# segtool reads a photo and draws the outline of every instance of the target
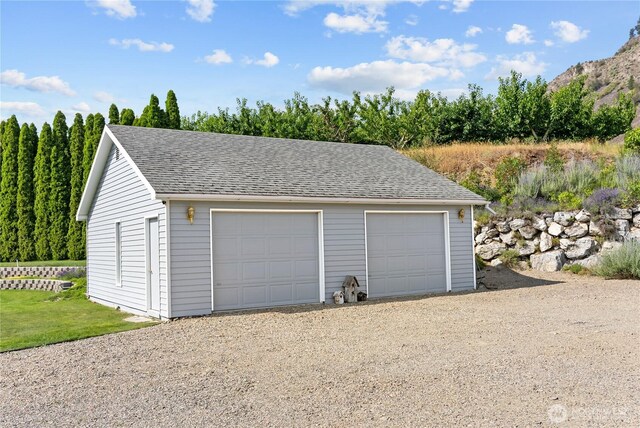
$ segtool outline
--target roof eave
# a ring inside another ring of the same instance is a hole
[[[156,193],[156,198],[163,200],[204,201],[231,202],[267,202],[312,203],[357,204],[409,205],[485,205],[490,202],[482,199],[429,199],[407,198],[359,198],[337,197],[310,197],[288,196],[248,195],[195,194],[181,193]]]

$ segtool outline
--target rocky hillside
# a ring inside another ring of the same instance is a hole
[[[616,101],[619,92],[633,91],[636,104],[640,104],[640,35],[631,38],[611,57],[603,59],[579,63],[571,67],[551,81],[549,85],[551,90],[555,90],[567,84],[575,78],[583,75],[587,75],[586,85],[596,93],[595,109],[604,104],[610,104]],[[640,108],[638,108],[632,127],[640,127]]]

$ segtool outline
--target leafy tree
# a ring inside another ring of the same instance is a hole
[[[36,257],[40,260],[47,260],[51,258],[51,253],[49,243],[49,191],[51,186],[50,179],[50,171],[51,151],[53,144],[53,137],[51,128],[49,124],[45,122],[42,127],[37,150],[34,169],[34,181],[35,199],[34,203],[35,221],[35,228],[34,232]]]
[[[108,118],[109,116],[109,124],[116,124],[116,125],[120,123],[120,115],[118,109],[116,105],[112,103],[110,106],[109,111]]]
[[[53,129],[53,141],[51,153],[51,172],[49,206],[49,217],[50,221],[49,236],[51,251],[51,255],[54,260],[61,260],[67,258],[67,244],[66,240],[69,220],[69,207],[70,191],[69,187],[70,177],[70,170],[68,138],[68,128],[66,123],[66,119],[63,113],[59,111],[54,118]]]
[[[500,138],[505,140],[511,138],[516,138],[521,139],[526,135],[525,131],[526,127],[523,115],[522,106],[526,83],[522,78],[522,74],[512,71],[510,77],[506,78],[499,78],[499,82],[498,93],[496,99],[496,126],[500,131]]]
[[[126,108],[122,110],[120,117],[120,124],[129,126],[133,125],[135,119],[135,115],[132,109],[131,109]]]
[[[180,129],[181,120],[180,113],[176,96],[173,90],[169,90],[167,94],[165,105],[166,111],[166,126],[171,129]]]
[[[166,114],[164,110],[160,108],[159,103],[159,98],[152,93],[149,104],[144,108],[143,112],[138,120],[137,126],[145,127],[158,128],[166,128]]]
[[[623,133],[631,129],[631,124],[635,115],[636,108],[630,95],[623,93],[619,93],[618,99],[616,104],[612,106],[608,105],[603,105],[593,114],[591,127],[595,135],[601,143]]]
[[[590,136],[591,117],[593,113],[593,101],[587,98],[588,92],[585,88],[585,84],[586,76],[580,76],[572,81],[566,86],[559,89],[551,95],[551,133],[554,138],[559,139],[578,139]]]
[[[333,100],[334,104],[332,109],[331,102],[331,97],[323,98],[323,103],[317,106],[317,111],[322,121],[324,139],[348,143],[354,142],[356,138],[354,134],[356,128],[358,124],[357,115],[358,107],[355,102]]]
[[[549,86],[539,75],[534,82],[526,81],[525,88],[522,99],[522,107],[521,107],[523,123],[533,137],[536,142],[547,140],[550,131],[551,119],[551,101],[547,90]]]
[[[82,115],[76,114],[73,125],[70,130],[70,149],[71,171],[71,179],[70,184],[71,188],[69,214],[69,220],[67,236],[67,245],[69,258],[75,260],[84,259],[84,254],[83,229],[84,223],[78,222],[75,217],[77,212],[82,194],[84,177],[83,164],[84,138],[84,125]]]
[[[17,118],[14,114],[7,120],[2,138],[2,152],[3,160],[2,177],[0,183],[0,257],[5,260],[15,260],[18,256],[18,227],[17,206],[18,184],[18,160],[20,129]]]
[[[18,185],[17,204],[18,226],[18,247],[19,258],[24,261],[32,260],[36,257],[34,239],[34,230],[35,222],[34,201],[35,197],[33,176],[35,159],[38,142],[37,131],[34,124],[30,126],[25,123],[20,130],[20,134],[18,156]]]

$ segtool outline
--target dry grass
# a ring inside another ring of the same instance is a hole
[[[463,143],[444,146],[434,146],[402,150],[401,153],[450,178],[457,181],[464,179],[470,172],[474,171],[491,182],[497,164],[506,157],[515,156],[524,160],[529,165],[539,164],[544,161],[549,144],[524,144],[520,143],[499,145],[480,143]],[[562,142],[557,145],[565,160],[600,159],[611,160],[620,154],[620,146],[609,144],[600,144],[593,142]]]

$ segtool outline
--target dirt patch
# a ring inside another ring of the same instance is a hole
[[[596,278],[561,274],[503,273],[489,272],[486,279],[500,290],[387,301],[372,301],[351,306],[312,306],[180,320],[134,331],[0,355],[0,426],[399,426],[514,426],[549,425],[565,419],[573,426],[640,426],[640,311],[640,281],[606,281]]]

